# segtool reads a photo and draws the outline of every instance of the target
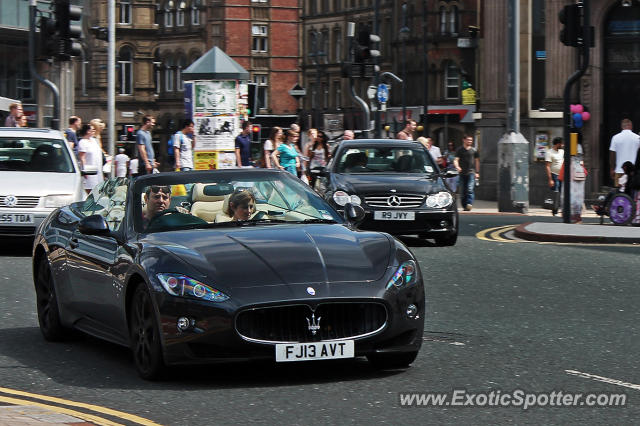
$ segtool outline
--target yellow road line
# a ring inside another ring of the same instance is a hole
[[[160,425],[150,420],[134,415],[120,411],[107,408],[95,405],[72,401],[50,396],[35,394],[7,388],[0,387],[0,392],[2,393],[22,396],[65,405],[82,408],[119,418],[138,424],[146,426],[160,426]],[[52,409],[56,408],[63,409],[59,407],[44,405]],[[28,405],[43,405],[45,404],[32,403]],[[107,424],[111,424],[116,425],[116,423],[104,423]],[[30,401],[22,401],[26,403]]]
[[[86,421],[94,423],[101,426],[124,426],[118,423],[115,423],[100,417],[84,413],[78,411],[59,407],[16,398],[4,397],[0,396],[0,402],[19,405],[24,405],[41,407],[60,414],[65,414]]]
[[[516,228],[516,226],[511,225],[502,226],[493,228],[486,229],[481,231],[476,234],[476,238],[487,241],[496,242],[494,241],[512,243],[519,241],[517,241],[503,238],[499,236],[499,234],[506,231],[511,230]]]

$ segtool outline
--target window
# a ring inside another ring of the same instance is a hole
[[[85,217],[91,215],[98,214],[104,217],[109,225],[109,230],[116,231],[119,229],[125,215],[126,200],[129,178],[112,178],[97,185],[87,197],[80,210]]]
[[[333,63],[337,63],[341,62],[342,54],[342,33],[340,28],[337,28],[333,30],[334,39]]]
[[[122,24],[131,24],[131,4],[130,0],[122,0],[120,1],[119,10],[119,23]]]
[[[165,27],[173,27],[173,12],[170,7],[171,2],[168,2],[166,7],[165,8]]]
[[[447,65],[445,72],[445,99],[459,99],[460,75],[459,70],[455,63],[449,62]]]
[[[29,99],[33,98],[32,81],[30,72],[26,64],[20,67],[21,68],[18,72],[18,76],[16,78],[16,87],[17,91],[16,94],[19,99]]]
[[[176,26],[181,27],[183,27],[185,22],[185,11],[183,7],[179,7],[176,12]]]
[[[256,83],[256,87],[257,93],[256,92],[257,102],[257,107],[258,111],[261,109],[268,109],[268,76],[263,74],[259,74],[254,76],[254,83]]]
[[[337,12],[341,11],[341,0],[333,0],[333,12]]]
[[[195,2],[192,6],[191,13],[191,25],[196,26],[200,25],[200,11],[197,4]]]
[[[252,37],[253,35],[252,44],[252,51],[257,52],[267,52],[267,25],[252,25]]]
[[[322,56],[322,62],[327,63],[329,62],[330,42],[329,31],[326,29],[324,29],[321,34],[322,36],[322,46],[321,44],[323,58]]]
[[[322,13],[329,13],[329,0],[322,0]]]
[[[180,56],[178,60],[177,65],[176,72],[177,90],[182,91],[184,90],[184,85],[182,77],[182,72],[186,66],[186,59],[184,56]]]
[[[326,109],[329,107],[329,88],[327,83],[322,83],[323,99],[323,108]]]
[[[165,60],[165,91],[170,92],[174,91],[175,73],[175,62],[173,58],[170,57]]]
[[[317,45],[318,39],[317,41],[318,36],[318,33],[314,30],[310,30],[308,34],[308,54],[310,61],[310,63],[315,64],[316,62],[316,52],[318,48]]]
[[[444,35],[447,31],[448,14],[446,9],[443,5],[441,8],[440,6],[440,34]]]
[[[456,6],[452,6],[449,15],[449,32],[454,36],[458,34],[459,30],[458,31],[459,25],[459,16],[458,7]]]
[[[341,95],[342,97],[341,90],[341,84],[339,80],[335,80],[337,81],[334,81],[334,92],[335,100],[334,104],[336,109],[339,110],[341,109]]]
[[[119,86],[118,90],[118,94],[123,95],[129,95],[133,94],[132,90],[133,84],[133,75],[132,62],[133,56],[131,48],[127,47],[122,47],[118,56],[118,68],[119,66],[118,81]]]
[[[154,74],[154,94],[159,95],[161,91],[161,74],[162,64],[157,50],[154,54],[153,64]]]

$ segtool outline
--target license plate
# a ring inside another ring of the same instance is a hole
[[[354,358],[354,340],[346,340],[344,341],[321,342],[307,343],[276,344],[276,362],[284,362],[331,359]]]
[[[34,224],[33,214],[15,213],[7,213],[5,214],[0,214],[0,223],[5,224]]]
[[[415,220],[415,212],[395,211],[374,211],[374,219],[377,220]]]

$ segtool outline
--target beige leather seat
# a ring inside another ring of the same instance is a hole
[[[225,197],[224,195],[220,195],[212,196],[204,194],[204,189],[208,184],[198,183],[193,186],[192,199],[191,214],[196,216],[208,222],[214,222],[218,213],[222,211]]]
[[[225,212],[227,211],[229,204],[229,200],[231,195],[229,194],[224,197],[221,208],[215,217],[215,221],[216,223],[227,222],[232,220],[232,217],[228,216]]]

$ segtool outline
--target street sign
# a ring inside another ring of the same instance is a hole
[[[379,102],[381,103],[385,103],[388,101],[389,93],[389,87],[385,84],[382,83],[378,85],[377,92],[377,97]]]
[[[298,98],[306,96],[307,93],[305,88],[301,87],[298,83],[291,88],[288,92],[291,96]]]

